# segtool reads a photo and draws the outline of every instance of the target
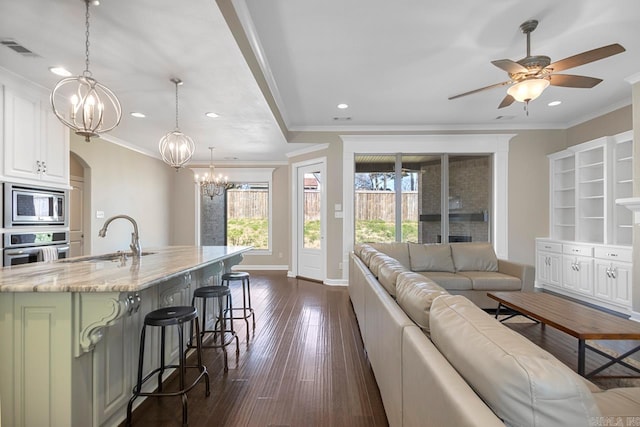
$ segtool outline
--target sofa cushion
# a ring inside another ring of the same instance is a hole
[[[410,269],[410,260],[408,247],[408,243],[394,242],[389,243],[373,243],[369,245],[374,248],[381,252],[382,252],[395,259],[407,268]]]
[[[486,271],[466,271],[458,273],[459,275],[467,277],[472,281],[472,290],[504,291],[521,290],[522,286],[521,282],[519,278],[498,272]]]
[[[381,266],[385,263],[390,262],[397,262],[395,259],[381,252],[378,252],[370,257],[369,264],[369,269],[373,275],[377,278],[379,277],[379,270]]]
[[[396,291],[397,279],[400,274],[409,270],[400,263],[394,259],[391,261],[385,262],[380,266],[379,270],[378,280],[382,286],[386,289],[389,294],[394,297],[396,296]]]
[[[640,421],[640,387],[629,387],[627,388],[617,388],[599,392],[593,393],[593,396],[600,411],[603,417],[636,417],[636,421]]]
[[[353,253],[354,252],[360,259],[362,250],[366,247],[370,247],[370,245],[366,244],[362,243],[364,244],[358,244],[354,245]]]
[[[431,280],[417,273],[411,272],[404,272],[399,274],[396,286],[396,300],[398,304],[411,319],[422,329],[428,333],[429,331],[429,312],[431,308],[433,300],[440,295],[449,295],[446,290]]]
[[[411,268],[412,271],[434,271],[455,272],[450,246],[449,244],[424,244],[408,243]]]
[[[374,255],[378,253],[379,253],[379,251],[369,245],[363,245],[360,251],[360,256],[359,254],[360,259],[364,262],[367,267],[369,266],[370,258]]]
[[[450,244],[453,259],[456,271],[498,271],[498,261],[493,246],[489,243],[454,243]]]
[[[471,279],[467,277],[460,274],[447,272],[418,272],[422,275],[427,278],[432,280],[444,288],[450,290],[472,290],[472,284]]]
[[[462,296],[440,296],[433,301],[430,314],[431,339],[445,357],[494,412],[508,425],[519,426],[587,426],[592,418],[600,415],[594,397],[583,379],[553,356],[530,341],[502,324]]]

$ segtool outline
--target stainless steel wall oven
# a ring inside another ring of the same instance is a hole
[[[49,231],[45,232],[6,233],[4,233],[3,266],[11,266],[36,262],[43,261],[44,252],[42,248],[49,247],[56,249],[58,259],[68,258],[69,254],[69,235],[67,231]]]

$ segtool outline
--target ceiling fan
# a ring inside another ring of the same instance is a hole
[[[509,106],[515,101],[524,102],[526,111],[529,101],[536,99],[549,85],[580,88],[591,88],[600,83],[602,79],[577,75],[559,74],[555,73],[605,58],[625,51],[624,47],[616,43],[580,53],[552,63],[550,57],[542,55],[531,55],[530,46],[530,34],[537,28],[538,20],[528,20],[520,25],[520,29],[526,36],[526,57],[516,61],[505,59],[491,61],[494,65],[508,73],[509,80],[456,95],[448,98],[450,100],[494,88],[511,84],[506,95],[498,107],[503,108]]]

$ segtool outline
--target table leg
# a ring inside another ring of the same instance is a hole
[[[585,352],[586,348],[585,341],[584,339],[579,339],[578,342],[578,373],[582,376],[584,376],[585,372]]]
[[[502,305],[503,304],[499,303],[497,309],[496,308],[495,318],[498,319]]]

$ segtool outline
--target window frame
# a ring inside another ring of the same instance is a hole
[[[272,255],[273,242],[272,239],[273,215],[273,208],[272,204],[273,194],[273,174],[276,168],[216,168],[215,173],[228,177],[228,181],[232,183],[268,183],[268,249],[253,249],[247,252],[247,254],[254,255]],[[200,236],[200,204],[201,196],[198,183],[194,182],[196,189],[196,245],[199,246],[201,241]],[[201,176],[209,171],[208,168],[193,168],[193,173]]]
[[[343,142],[343,205],[344,209],[343,230],[343,265],[348,265],[348,254],[353,249],[355,237],[354,196],[355,155],[363,153],[374,154],[486,154],[493,155],[492,209],[494,213],[491,226],[491,240],[499,258],[508,258],[508,161],[509,141],[517,134],[451,134],[449,135],[340,135]],[[342,278],[348,278],[348,269],[344,268]]]

